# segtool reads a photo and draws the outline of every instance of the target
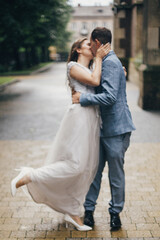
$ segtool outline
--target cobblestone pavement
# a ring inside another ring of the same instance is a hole
[[[0,184],[0,240],[8,239],[17,240],[26,239],[30,240],[51,239],[59,240],[82,239],[103,240],[115,239],[145,240],[160,239],[160,152],[160,114],[157,112],[147,112],[140,109],[137,105],[138,89],[129,82],[127,85],[128,100],[133,117],[137,130],[133,133],[132,138],[131,145],[126,155],[125,165],[126,177],[126,200],[125,207],[121,215],[122,225],[122,229],[116,232],[110,232],[109,224],[108,203],[110,199],[107,171],[107,165],[104,172],[102,187],[95,213],[95,227],[92,231],[86,232],[79,232],[70,225],[66,231],[62,215],[43,205],[38,205],[31,200],[22,190],[18,190],[16,197],[12,198],[10,192],[10,181],[17,173],[13,170],[21,166],[27,166],[38,167],[43,165],[49,148],[53,140],[65,110],[69,101],[69,96],[65,86],[65,64],[55,64],[51,72],[45,73],[38,76],[25,77],[21,82],[7,88],[0,96]]]

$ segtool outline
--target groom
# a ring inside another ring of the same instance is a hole
[[[119,215],[123,208],[125,199],[125,187],[124,164],[124,159],[125,153],[129,145],[131,133],[135,128],[133,124],[131,114],[127,105],[126,92],[126,81],[123,68],[119,60],[112,50],[107,56],[103,58],[102,65],[102,73],[100,86],[96,88],[96,94],[87,93],[83,94],[77,92],[72,96],[73,103],[79,103],[83,106],[95,105],[99,105],[101,113],[102,123],[100,141],[100,155],[98,171],[93,182],[90,187],[84,204],[85,210],[84,224],[94,227],[94,220],[93,215],[95,208],[101,185],[102,173],[107,161],[108,164],[108,169],[111,194],[111,200],[109,204],[110,222],[111,231],[118,230],[121,226],[121,221]],[[98,27],[93,30],[90,40],[92,53],[95,57],[98,48],[103,44],[110,42],[111,44],[112,36],[110,30]]]

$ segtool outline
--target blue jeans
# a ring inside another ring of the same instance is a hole
[[[125,153],[127,149],[129,146],[131,133],[126,133],[124,134],[112,137],[101,137],[100,140],[100,156],[98,170],[94,180],[90,187],[89,191],[88,191],[84,205],[86,211],[87,210],[94,211],[96,203],[100,190],[102,177],[102,173],[106,163],[106,160],[108,163],[108,173],[110,186],[111,196],[111,200],[109,204],[110,205],[109,212],[113,212],[120,213],[122,210],[124,205],[125,197],[125,184],[124,163],[124,159]]]

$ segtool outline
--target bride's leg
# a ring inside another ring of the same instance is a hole
[[[31,182],[31,180],[29,176],[27,175],[26,175],[20,179],[16,184],[16,188],[18,188]]]

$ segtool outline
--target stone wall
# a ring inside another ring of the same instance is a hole
[[[140,74],[140,91],[139,104],[143,109],[148,110],[160,110],[160,1],[156,0],[151,1],[149,0],[145,0],[144,3],[143,26],[143,64],[145,64],[145,68],[141,67],[139,72]]]
[[[146,110],[160,110],[160,67],[154,66],[149,66],[149,65],[144,69],[140,67],[139,72],[139,76],[140,94],[139,100],[138,102],[140,107],[141,107]]]
[[[123,1],[119,1],[115,0],[114,3],[114,14],[115,12],[114,19],[114,43],[115,51],[124,66],[126,67],[127,71],[127,79],[130,79],[130,75],[133,74],[137,74],[137,72],[134,73],[134,68],[133,64],[133,60],[130,67],[130,59],[139,57],[141,55],[142,57],[142,20],[143,12],[142,14],[143,8],[143,0],[135,1],[136,0]],[[137,77],[135,78],[131,76],[132,80],[136,79],[136,85],[137,83]]]
[[[136,67],[135,60],[134,58],[130,58],[129,61],[129,73],[128,80],[133,83],[139,87],[140,85],[139,80],[140,82],[139,77],[140,79],[138,67]]]

